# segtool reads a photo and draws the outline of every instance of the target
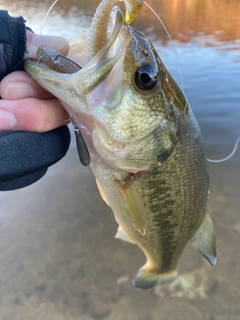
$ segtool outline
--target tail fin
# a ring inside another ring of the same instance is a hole
[[[146,269],[144,268],[145,267],[141,268],[133,279],[132,282],[134,287],[138,289],[144,289],[144,290],[153,288],[156,286],[164,284],[172,283],[177,277],[177,270],[174,270],[168,273],[157,274],[157,273],[150,272]]]

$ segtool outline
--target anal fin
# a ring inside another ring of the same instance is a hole
[[[195,248],[213,265],[215,265],[217,261],[216,244],[216,240],[213,226],[212,221],[208,213],[206,213],[200,226],[190,241],[194,248]]]

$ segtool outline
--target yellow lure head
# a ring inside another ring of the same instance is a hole
[[[136,17],[139,12],[141,9],[143,4],[143,0],[119,0],[124,2],[126,7],[126,13],[124,19],[125,23],[127,24],[131,24]]]

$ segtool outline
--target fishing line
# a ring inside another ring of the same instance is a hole
[[[151,6],[146,3],[146,1],[143,1],[143,2],[150,10],[156,17],[158,19],[165,31],[172,44],[173,48],[178,64],[178,69],[180,77],[182,88],[183,93],[185,96],[184,92],[184,88],[183,79],[178,56],[175,45],[174,46],[173,41],[166,27],[161,19]],[[207,161],[213,163],[221,163],[226,161],[232,158],[236,152],[237,150],[240,139],[240,135],[236,140],[235,145],[232,151],[227,157],[217,160],[207,158]]]
[[[164,29],[167,35],[170,40],[176,57],[178,65],[178,69],[180,77],[181,84],[183,93],[184,93],[184,87],[182,73],[181,71],[180,64],[178,56],[175,45],[174,44],[169,32],[168,31],[166,27],[161,19],[151,6],[149,5],[144,1],[143,2],[150,10],[156,17],[159,21]]]
[[[144,1],[143,2],[148,8],[156,17],[159,21],[166,33],[168,37],[171,42],[172,48],[173,46],[174,53],[176,57],[177,60],[178,70],[180,76],[180,80],[182,88],[182,92],[185,98],[186,103],[184,107],[184,110],[180,113],[179,117],[184,113],[188,106],[188,101],[186,95],[185,97],[184,86],[183,79],[181,70],[180,66],[180,62],[178,56],[175,45],[174,44],[169,32],[168,31],[166,27],[161,19],[151,6],[149,5]]]
[[[235,145],[232,151],[227,157],[217,160],[209,159],[207,157],[207,161],[213,163],[219,163],[224,162],[228,160],[233,157],[234,154],[236,153],[240,139],[240,135],[236,140]]]
[[[174,46],[173,41],[166,27],[161,19],[151,6],[145,1],[142,2],[148,7],[148,8],[156,17],[159,21],[166,33],[173,47],[174,53],[176,57],[178,65],[178,69],[180,77],[181,84],[183,93],[184,93],[184,88],[183,79],[178,56],[175,45]],[[227,161],[233,157],[237,150],[240,139],[240,135],[236,140],[235,145],[232,151],[227,157],[217,160],[207,158],[207,161],[213,163],[221,163]],[[40,34],[41,36],[43,32],[43,28],[47,18],[50,12],[54,6],[58,1],[59,0],[55,0],[50,7],[47,12],[45,16],[41,25]]]
[[[55,0],[50,7],[47,12],[45,16],[41,25],[40,34],[41,36],[42,34],[43,28],[47,18],[54,5],[59,1],[57,0]]]

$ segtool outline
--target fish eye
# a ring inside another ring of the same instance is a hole
[[[157,70],[151,65],[143,65],[136,71],[135,76],[135,82],[138,87],[143,90],[149,90],[155,87],[158,81]]]

